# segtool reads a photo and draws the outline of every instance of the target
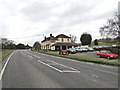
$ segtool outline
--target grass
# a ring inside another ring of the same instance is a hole
[[[93,58],[83,57],[83,56],[69,55],[60,55],[56,53],[45,52],[42,50],[38,51],[37,52],[38,52],[51,55],[56,56],[67,58],[73,59],[81,61],[90,62],[102,64],[112,65],[116,66],[120,66],[120,63],[112,62],[105,61]],[[31,50],[34,51],[36,52],[37,51],[35,50]]]
[[[91,46],[110,46],[110,47],[114,44],[112,43],[100,43],[97,45],[91,44]]]
[[[0,53],[0,61],[4,60],[7,56],[11,54],[14,50],[5,50],[1,52]]]
[[[92,47],[97,46],[106,46],[113,47],[111,46],[115,44],[111,43],[101,43],[97,42],[100,43],[98,45],[94,45],[94,43],[91,44]],[[116,43],[116,46],[120,46],[120,43]]]

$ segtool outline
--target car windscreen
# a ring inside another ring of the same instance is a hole
[[[106,52],[106,54],[112,54],[112,52]]]

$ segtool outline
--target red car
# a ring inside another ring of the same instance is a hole
[[[107,50],[103,50],[99,52],[98,51],[97,55],[99,58],[102,57],[107,57],[108,59],[117,58],[118,58],[118,55],[115,54]]]
[[[59,53],[61,55],[68,55],[69,54],[67,50],[60,50]]]

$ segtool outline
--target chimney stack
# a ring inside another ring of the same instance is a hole
[[[53,34],[50,34],[50,38],[52,35]]]
[[[44,38],[46,41],[46,36]]]

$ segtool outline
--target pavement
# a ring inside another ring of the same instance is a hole
[[[10,58],[2,77],[2,88],[118,88],[118,67],[113,66],[109,66],[98,64],[87,62],[76,61],[76,60],[53,56],[39,53],[30,51],[28,50],[18,50],[13,53]]]

